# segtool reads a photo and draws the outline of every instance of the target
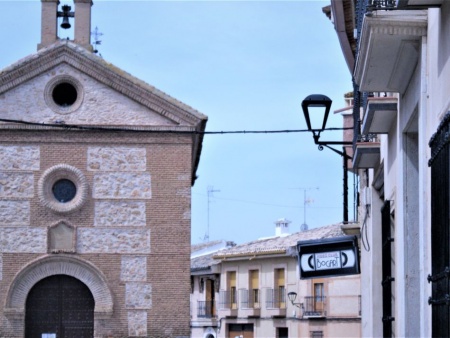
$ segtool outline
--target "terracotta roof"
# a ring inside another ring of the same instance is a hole
[[[202,242],[204,243],[195,244],[191,245],[191,253],[205,249],[216,245],[222,242],[224,242],[220,240],[215,240],[217,241]]]
[[[201,256],[194,258],[191,259],[191,271],[200,270],[206,269],[220,262],[214,259],[213,260],[213,256],[218,253],[217,252]]]
[[[246,243],[227,249],[217,252],[213,257],[217,259],[222,259],[232,257],[260,255],[281,254],[286,253],[288,248],[295,247],[298,241],[303,240],[321,239],[337,237],[345,235],[341,228],[341,224],[330,225],[321,227],[302,232],[298,232],[287,236],[273,237],[261,239]]]

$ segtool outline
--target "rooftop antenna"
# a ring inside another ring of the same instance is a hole
[[[93,32],[91,32],[91,36],[95,37],[94,38],[93,47],[93,53],[98,53],[98,51],[97,46],[101,45],[101,42],[100,37],[104,35],[104,34],[100,32],[97,26],[96,26]],[[99,56],[101,57],[102,56],[99,52]]]
[[[306,213],[307,205],[311,204],[313,201],[313,199],[309,198],[306,197],[306,191],[315,190],[319,190],[319,187],[301,187],[303,188],[298,188],[299,190],[303,190],[303,205],[304,215],[303,223],[300,227],[300,231],[306,231],[308,230],[308,226],[306,222]]]
[[[207,189],[207,230],[203,239],[206,243],[207,242],[209,241],[209,237],[210,219],[210,208],[211,198],[215,196],[213,196],[214,192],[220,192],[220,190],[215,190],[213,186],[208,186]]]

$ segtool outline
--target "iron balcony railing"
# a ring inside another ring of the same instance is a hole
[[[254,309],[259,309],[260,307],[260,290],[258,289],[240,289],[239,292],[240,306],[241,308]]]
[[[304,297],[303,308],[303,316],[307,317],[352,318],[361,316],[361,295],[356,296],[310,296]]]
[[[221,290],[219,294],[219,307],[222,309],[238,309],[237,304],[238,300],[237,293],[235,288],[233,288],[233,289],[229,291]]]
[[[200,318],[214,318],[216,317],[215,302],[211,300],[212,301],[198,301],[197,304],[197,317]]]
[[[285,290],[284,288],[280,288],[278,289],[266,289],[266,308],[277,308],[282,309],[286,308],[286,299]]]

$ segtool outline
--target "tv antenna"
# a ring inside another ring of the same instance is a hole
[[[303,206],[304,214],[303,223],[300,227],[300,231],[306,231],[308,230],[308,226],[306,222],[306,212],[307,206],[313,202],[314,200],[310,198],[307,198],[306,193],[306,191],[317,190],[319,190],[319,187],[304,187],[300,188],[296,188],[299,190],[303,190]]]
[[[213,186],[208,186],[207,189],[207,230],[203,239],[206,243],[207,242],[209,241],[209,237],[210,219],[210,208],[211,198],[213,198],[215,192],[220,192],[220,190],[215,190]]]

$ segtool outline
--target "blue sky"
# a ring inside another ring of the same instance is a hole
[[[196,109],[209,117],[206,131],[268,130],[293,130],[306,128],[301,108],[301,101],[310,94],[325,94],[333,100],[332,111],[344,107],[343,94],[351,90],[351,75],[345,63],[333,25],[321,11],[330,1],[108,1],[94,0],[92,23],[103,34],[99,51],[104,59]],[[275,221],[280,218],[286,218],[292,222],[290,226],[292,232],[298,231],[304,220],[304,192],[311,201],[306,210],[306,222],[310,228],[342,221],[342,158],[329,150],[319,151],[308,133],[287,133],[283,134],[256,134],[206,135],[198,172],[199,177],[192,190],[192,243],[200,243],[204,238],[209,225],[209,240],[224,239],[240,243],[263,237],[274,235]],[[0,42],[2,46],[0,69],[34,52],[40,40],[40,1],[0,1]],[[342,117],[337,113],[329,118],[329,127],[342,125]],[[323,134],[323,140],[340,139],[341,132]],[[209,200],[209,223],[207,190],[209,186],[218,191]],[[353,179],[349,178],[349,187],[352,192]],[[350,220],[354,216],[350,205]],[[68,33],[61,32],[60,37],[65,37]]]

